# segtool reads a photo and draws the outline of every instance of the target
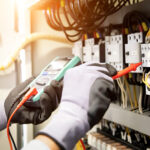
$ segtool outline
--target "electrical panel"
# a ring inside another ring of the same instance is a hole
[[[87,137],[87,142],[93,149],[100,150],[106,149],[107,150],[114,149],[118,150],[120,149],[139,150],[141,149],[146,150],[150,147],[149,142],[150,128],[146,125],[145,121],[148,121],[150,124],[150,116],[149,118],[150,110],[150,89],[148,85],[150,85],[150,77],[147,75],[150,71],[150,44],[147,40],[150,36],[148,32],[150,32],[147,24],[147,28],[143,22],[141,26],[135,26],[135,22],[133,20],[133,26],[128,26],[128,30],[126,27],[128,23],[123,30],[122,27],[125,24],[106,26],[101,28],[101,33],[102,37],[96,38],[90,34],[90,39],[83,39],[83,62],[96,61],[110,64],[115,67],[117,71],[121,71],[131,64],[142,62],[142,65],[138,67],[136,71],[131,72],[125,76],[117,80],[116,79],[117,94],[120,101],[111,105],[105,115],[104,118],[107,122],[111,121],[111,123],[104,123],[102,128],[99,129],[94,132],[90,132]],[[132,11],[130,16],[128,12],[123,19],[131,19],[136,14],[138,18],[141,14],[137,15],[138,13],[136,11]]]

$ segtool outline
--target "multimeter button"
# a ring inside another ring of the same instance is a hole
[[[37,85],[44,86],[48,83],[49,79],[50,78],[44,78],[46,77],[40,79],[39,78],[36,82]]]
[[[38,82],[35,83],[41,86],[43,86],[47,84],[43,82],[44,83],[40,82],[36,81]]]

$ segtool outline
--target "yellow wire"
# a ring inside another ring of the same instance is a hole
[[[150,72],[147,73],[146,77],[145,77],[145,73],[143,73],[142,81],[148,88],[150,88],[150,86],[148,82],[148,78],[150,76]],[[145,78],[145,79],[144,79]]]
[[[135,85],[133,85],[133,90],[134,102],[135,108],[139,107],[138,106],[137,98],[136,89]]]
[[[130,135],[129,128],[125,127],[127,128],[125,129],[127,134]]]
[[[33,33],[31,34],[25,38],[24,42],[21,43],[21,44],[13,53],[8,59],[9,60],[5,61],[1,66],[0,64],[0,71],[3,71],[9,68],[17,58],[21,49],[23,49],[32,42],[36,41],[37,40],[43,39],[48,40],[59,42],[72,45],[72,43],[71,43],[66,39],[62,37],[52,35],[43,33]]]
[[[76,150],[83,150],[83,149],[82,145],[80,141],[78,141],[78,143],[76,145]]]
[[[124,75],[124,79],[127,91],[129,98],[130,103],[132,110],[134,108],[133,103],[132,97],[131,96],[131,92],[129,86],[129,85],[125,76]]]

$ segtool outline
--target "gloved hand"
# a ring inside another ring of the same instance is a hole
[[[64,85],[62,95],[61,102],[59,106],[58,111],[53,117],[49,124],[42,130],[37,135],[45,135],[55,140],[59,145],[62,149],[68,150],[72,150],[74,146],[79,139],[84,136],[87,131],[100,121],[112,101],[116,99],[115,94],[115,88],[112,76],[116,75],[117,71],[112,66],[108,64],[90,63],[85,63],[85,64],[75,67],[67,71],[64,77]]]
[[[24,105],[16,112],[11,121],[13,123],[25,124],[29,123],[38,124],[46,120],[56,108],[57,106],[56,99],[57,97],[59,101],[60,100],[62,89],[62,84],[58,84],[60,83],[56,81],[52,81],[50,86],[45,87],[44,92],[41,96],[39,102],[41,107],[37,108],[33,106],[37,103],[36,102],[34,103],[29,106]],[[27,85],[29,85],[34,78],[30,78],[13,89],[10,93],[6,99],[4,103],[5,110],[7,118],[8,119],[16,107],[19,103],[23,95],[26,93]]]

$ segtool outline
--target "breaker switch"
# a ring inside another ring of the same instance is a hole
[[[108,55],[111,55],[111,52],[108,52]]]
[[[125,55],[129,55],[129,51],[125,53],[127,54]]]
[[[145,54],[143,52],[142,57],[145,57]]]

